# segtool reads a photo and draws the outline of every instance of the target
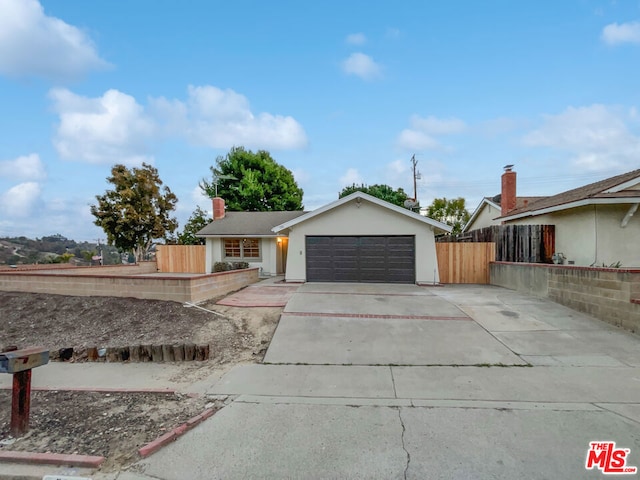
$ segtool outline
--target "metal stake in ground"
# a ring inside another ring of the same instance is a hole
[[[31,369],[48,363],[49,357],[49,351],[41,347],[34,347],[26,349],[18,350],[0,353],[0,373],[13,373],[12,403],[10,428],[11,436],[18,437],[28,432],[29,427],[30,400],[31,386]]]

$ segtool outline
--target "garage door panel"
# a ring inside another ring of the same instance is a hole
[[[415,240],[413,236],[318,236],[306,238],[307,281],[348,282],[415,283]]]

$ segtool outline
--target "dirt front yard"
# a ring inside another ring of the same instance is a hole
[[[187,307],[178,303],[128,298],[86,297],[0,292],[0,349],[9,346],[19,347],[44,346],[53,352],[62,348],[109,347],[145,344],[188,343],[209,344],[211,358],[203,362],[183,362],[184,377],[194,382],[207,376],[215,369],[228,369],[237,364],[261,362],[277,325],[282,308],[276,307],[242,308],[216,305],[214,300],[198,305],[203,308]],[[220,408],[205,398],[195,398],[178,394],[69,392],[59,391],[33,391],[31,431],[18,440],[9,437],[10,391],[0,389],[0,450],[17,450],[34,452],[73,453],[107,456],[103,471],[115,470],[135,460],[139,448],[208,408]]]

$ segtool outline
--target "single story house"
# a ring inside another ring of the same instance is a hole
[[[295,282],[318,281],[341,282],[439,283],[434,232],[451,232],[449,226],[361,192],[356,192],[310,212],[297,211],[281,212],[224,212],[224,199],[214,198],[214,221],[197,233],[206,239],[206,253],[207,271],[212,271],[216,261],[246,261],[253,267],[260,267],[263,275],[275,275],[285,273],[285,280]]]
[[[502,203],[507,199],[507,206],[511,206],[496,219],[504,224],[542,224],[555,225],[555,244],[557,253],[562,253],[567,262],[582,266],[604,266],[618,265],[624,267],[640,267],[640,219],[633,218],[640,204],[640,169],[629,172],[538,200],[521,207],[515,205],[516,174],[510,169],[503,174]]]
[[[287,244],[287,237],[274,233],[271,229],[275,226],[303,215],[304,211],[232,212],[226,212],[224,200],[220,198],[213,198],[213,221],[197,233],[198,237],[206,238],[205,251],[206,272],[213,272],[216,262],[247,262],[252,267],[259,267],[261,276],[272,276],[283,274],[286,266]]]
[[[470,216],[470,218],[463,228],[462,233],[487,227],[501,224],[502,222],[497,218],[501,216],[501,193],[493,197],[484,197]],[[535,197],[516,197],[516,208],[523,208],[528,206],[528,204],[546,197],[537,196]]]

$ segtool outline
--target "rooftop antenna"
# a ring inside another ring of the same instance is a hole
[[[220,174],[222,175],[215,175],[213,179],[213,183],[215,187],[215,197],[218,197],[218,185],[220,182],[220,180],[238,180],[237,178],[231,175],[224,175]]]

